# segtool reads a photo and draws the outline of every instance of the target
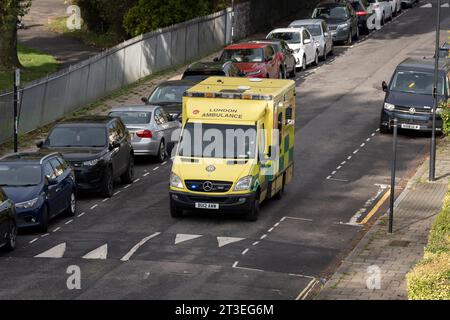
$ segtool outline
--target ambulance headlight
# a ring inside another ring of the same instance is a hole
[[[234,186],[234,191],[242,191],[249,190],[251,186],[252,180],[252,176],[248,176],[241,178],[236,184],[235,188]]]
[[[181,180],[180,177],[172,172],[170,178],[170,186],[176,188],[183,189],[183,185]]]

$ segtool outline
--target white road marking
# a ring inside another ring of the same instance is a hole
[[[41,235],[41,238],[46,237],[50,234],[48,233],[44,233],[46,234]]]
[[[278,227],[280,224],[278,221],[274,226],[274,227]]]
[[[334,171],[330,174],[333,175],[334,175],[338,172],[336,171]]]
[[[90,210],[94,210],[97,206],[98,208],[98,204],[96,204],[90,208]]]
[[[63,257],[66,250],[66,243],[64,242],[42,253],[35,256],[35,258],[61,258]]]
[[[227,237],[217,237],[218,245],[219,248],[227,245],[233,243],[241,241],[245,239],[245,238]]]
[[[80,213],[77,217],[79,217],[77,218],[81,217],[85,215],[85,212]]]
[[[379,188],[375,196],[371,197],[370,199],[366,201],[362,208],[357,211],[352,217],[349,222],[345,223],[348,225],[358,225],[358,221],[362,216],[362,215],[368,211],[368,210],[379,196],[388,188],[388,185],[380,184],[374,184]]]
[[[135,180],[134,179],[133,183],[136,183],[140,181],[140,178],[139,178]]]
[[[373,137],[377,134],[374,133],[372,133],[371,136]]]
[[[379,132],[380,131],[379,127],[377,130],[376,128],[376,132]]]
[[[175,245],[176,245],[183,242],[195,239],[203,236],[201,235],[183,234],[177,234],[175,240]]]
[[[356,149],[353,153],[353,154],[357,154],[359,151],[359,149]]]
[[[340,182],[348,182],[349,180],[344,179],[330,178],[331,179],[327,179],[330,180]]]
[[[238,261],[235,261],[232,267],[235,268],[237,267],[238,263]]]
[[[162,164],[162,165],[166,165],[167,163],[167,161],[164,161]]]
[[[67,225],[73,222],[73,219],[72,219],[68,221],[64,224]]]
[[[280,221],[280,222],[284,222],[286,219],[286,217],[283,217]]]
[[[115,196],[117,195],[122,192],[120,190],[116,192],[112,195]]]
[[[343,167],[341,166],[339,166],[335,169],[338,170],[339,170]]]
[[[127,184],[129,185],[124,186],[124,189],[128,189],[131,185],[132,184]]]
[[[347,160],[351,160],[352,158],[352,156],[349,156],[347,159]]]
[[[159,169],[159,167],[156,167],[152,170],[155,171]]]
[[[312,279],[307,286],[299,295],[296,299],[297,300],[305,300],[309,293],[313,288],[318,281],[316,279]]]
[[[365,145],[367,144],[363,143],[359,146],[362,148],[366,146]]]
[[[253,243],[252,246],[255,246],[259,244],[261,242],[257,241]]]
[[[148,172],[144,174],[143,177],[145,177],[149,175],[151,173]]]
[[[329,180],[333,177],[329,176],[325,179]]]
[[[288,276],[299,277],[312,279],[316,279],[315,277],[311,276],[304,275],[300,274],[295,274],[291,273],[287,275],[290,275]]]
[[[260,239],[261,240],[265,239],[267,236],[266,234],[265,234],[261,236]]]
[[[312,222],[314,221],[311,219],[302,218],[294,217],[286,217],[287,219],[298,220]]]
[[[263,272],[264,272],[264,270],[251,268],[241,267],[237,267],[237,266],[233,268],[238,269],[250,271]]]
[[[430,3],[426,4],[425,4],[420,7],[421,8],[432,8],[432,4]]]
[[[130,260],[130,259],[139,248],[151,239],[161,234],[160,232],[156,232],[156,233],[144,238],[140,241],[125,255],[121,258],[121,261],[126,261]]]
[[[104,202],[105,202],[109,200],[109,198],[106,198],[101,201]]]
[[[35,238],[29,242],[31,244],[38,240],[38,238]]]
[[[84,259],[94,259],[105,260],[107,257],[108,249],[108,245],[106,244],[103,245],[93,250],[82,257]]]
[[[441,7],[444,8],[449,8],[450,6],[450,4],[448,3],[444,3],[446,4],[442,4]]]
[[[248,253],[249,249],[248,248],[246,249],[242,252],[242,255],[246,255],[244,254]]]
[[[268,230],[269,233],[273,231],[275,229],[273,227]]]
[[[55,228],[52,232],[53,232],[53,233],[58,231],[62,228],[60,227]]]
[[[343,161],[341,164],[342,166],[346,164],[347,162],[348,161]]]
[[[371,141],[371,138],[367,138],[366,141],[367,142]]]

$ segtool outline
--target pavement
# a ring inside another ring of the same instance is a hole
[[[1,253],[0,299],[305,299],[309,299],[325,280],[333,276],[342,261],[355,247],[381,213],[387,211],[385,202],[372,217],[368,217],[387,191],[390,175],[391,135],[380,135],[377,129],[384,96],[380,83],[390,78],[396,65],[407,57],[433,56],[435,8],[416,8],[408,10],[381,29],[351,46],[338,46],[334,57],[316,67],[310,67],[296,76],[297,102],[295,148],[295,176],[281,201],[268,201],[262,205],[259,221],[253,223],[245,222],[241,217],[205,214],[191,214],[179,220],[169,217],[168,180],[171,169],[171,162],[157,163],[145,158],[136,160],[136,178],[133,184],[117,184],[113,198],[104,199],[94,194],[82,195],[78,202],[78,214],[72,218],[62,216],[52,221],[47,235],[24,229],[18,240],[18,248],[13,253]],[[429,135],[402,131],[399,137],[398,184],[400,194],[425,158],[429,147]],[[104,101],[98,111],[106,112],[110,106],[137,100],[155,84],[144,84],[137,90],[132,90],[120,97]],[[74,266],[81,270],[81,289],[67,288],[67,281]],[[442,28],[450,29],[449,9],[443,8]]]
[[[447,193],[450,180],[450,141],[447,137],[438,147],[436,174],[437,180],[433,182],[428,182],[429,168],[428,158],[420,167],[399,197],[394,207],[394,226],[392,235],[388,231],[388,213],[378,220],[348,257],[342,261],[342,264],[333,276],[326,282],[321,291],[315,298],[321,300],[407,300],[406,275],[423,257],[424,248],[427,244],[430,229],[437,215],[441,209],[444,198]]]
[[[66,36],[50,31],[47,26],[50,20],[57,17],[67,16],[66,11],[69,5],[63,0],[33,0],[29,13],[22,19],[28,29],[22,29],[18,30],[18,39],[19,43],[52,55],[60,64],[60,68],[64,68],[84,60],[96,54],[99,50],[91,46],[87,45],[81,41],[75,38]]]

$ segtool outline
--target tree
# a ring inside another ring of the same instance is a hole
[[[17,25],[18,17],[26,14],[31,6],[31,0],[0,0],[0,69],[10,69],[21,66],[18,56],[17,49]]]

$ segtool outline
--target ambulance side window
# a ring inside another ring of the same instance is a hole
[[[290,122],[291,119],[292,121],[292,116],[293,110],[292,106],[288,106],[286,109],[285,114],[286,112],[285,116],[286,120],[286,124],[289,124]]]
[[[282,138],[283,130],[283,114],[281,111],[278,115],[278,121],[279,137],[279,148],[281,149]]]

